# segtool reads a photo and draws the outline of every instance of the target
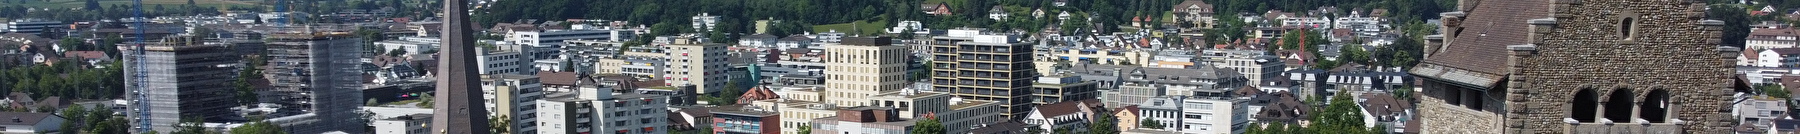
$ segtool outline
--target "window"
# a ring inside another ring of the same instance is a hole
[[[1619,30],[1623,38],[1628,40],[1633,38],[1633,34],[1632,30],[1634,29],[1635,25],[1635,23],[1633,23],[1634,18],[1628,17],[1623,19],[1620,23]]]
[[[1598,103],[1597,99],[1598,95],[1591,89],[1583,89],[1577,93],[1574,98],[1570,101],[1571,105],[1568,118],[1572,118],[1581,122],[1595,122],[1595,116]]]
[[[1639,107],[1641,109],[1639,117],[1653,123],[1665,123],[1668,119],[1668,113],[1670,113],[1670,108],[1668,104],[1669,95],[1668,91],[1660,89],[1650,91]],[[1780,111],[1774,111],[1773,115],[1780,115]]]
[[[1608,97],[1608,102],[1605,103],[1604,116],[1607,119],[1617,122],[1630,122],[1633,115],[1634,101],[1635,96],[1631,92],[1629,89],[1615,89]]]

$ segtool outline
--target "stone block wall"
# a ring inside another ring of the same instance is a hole
[[[1683,133],[1720,133],[1729,132],[1728,112],[1722,110],[1729,106],[1733,59],[1723,56],[1718,46],[1720,31],[1712,25],[1703,25],[1700,15],[1702,3],[1689,0],[1599,0],[1565,1],[1560,0],[1553,5],[1553,18],[1539,19],[1554,22],[1540,23],[1535,19],[1529,44],[1517,44],[1521,49],[1513,49],[1512,74],[1508,88],[1507,133],[1584,133],[1591,132],[1612,133],[1616,132],[1643,133],[1650,129],[1619,128],[1628,126],[1608,126],[1604,129],[1569,129],[1571,125],[1563,121],[1572,112],[1594,112],[1590,111],[1572,111],[1569,104],[1580,90],[1593,90],[1600,95],[1596,100],[1606,101],[1613,97],[1631,97],[1634,102],[1632,109],[1599,109],[1606,110],[1630,110],[1633,116],[1643,113],[1636,103],[1645,103],[1651,91],[1660,90],[1668,91],[1672,119],[1680,121],[1672,121]],[[1614,91],[1627,91],[1633,96],[1609,96]],[[1615,121],[1623,123],[1632,121]]]

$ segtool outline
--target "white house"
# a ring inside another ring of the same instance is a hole
[[[379,119],[374,121],[369,125],[374,126],[374,134],[428,134],[427,126],[431,121],[432,116],[429,114],[415,114],[413,115],[402,116],[384,119]]]
[[[1071,101],[1042,105],[1034,108],[1022,121],[1030,126],[1043,130],[1054,130],[1061,128],[1077,132],[1085,132],[1089,122],[1092,123],[1097,114],[1111,114],[1098,111],[1103,108],[1098,100],[1091,99],[1082,101]]]
[[[1766,49],[1758,53],[1756,66],[1761,67],[1792,67],[1797,64],[1800,64],[1800,48],[1777,48],[1773,49]]]
[[[50,113],[35,113],[13,112],[0,112],[0,119],[11,119],[9,120],[0,121],[0,133],[9,134],[34,134],[40,132],[56,132],[65,120],[64,118]]]
[[[778,37],[768,34],[756,34],[754,35],[750,35],[741,37],[739,41],[740,46],[754,47],[759,48],[775,48],[777,43]],[[905,24],[904,22],[900,24]]]
[[[904,30],[913,30],[916,34],[921,35],[925,34],[917,34],[921,31],[927,31],[923,26],[921,22],[917,21],[901,21],[896,23],[897,26],[886,29],[886,32],[892,34],[898,34],[906,31]],[[929,32],[923,32],[928,33]]]
[[[1002,6],[997,5],[990,9],[989,13],[989,17],[990,19],[999,20],[1006,20],[1010,15],[1006,12]]]
[[[813,45],[816,40],[813,39],[804,35],[794,35],[778,40],[776,44],[776,48],[780,50],[785,50],[797,48],[807,48]]]

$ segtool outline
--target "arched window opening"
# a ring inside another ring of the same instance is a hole
[[[1598,94],[1594,91],[1590,89],[1584,89],[1579,91],[1571,101],[1571,107],[1567,114],[1569,114],[1569,118],[1572,118],[1581,122],[1595,122],[1598,105]]]
[[[1642,102],[1639,107],[1641,110],[1639,118],[1645,119],[1651,123],[1666,123],[1669,117],[1667,116],[1670,111],[1669,104],[1669,93],[1665,90],[1657,89],[1648,93],[1646,97]]]
[[[1624,89],[1616,89],[1608,96],[1608,100],[1605,105],[1604,117],[1607,119],[1617,123],[1631,122],[1631,119],[1634,107],[1636,106],[1633,102],[1635,96],[1633,96],[1630,90]]]
[[[1619,30],[1625,39],[1631,39],[1633,35],[1632,31],[1635,26],[1633,22],[1635,18],[1631,18],[1627,17],[1629,18],[1624,18],[1621,22],[1619,28]]]

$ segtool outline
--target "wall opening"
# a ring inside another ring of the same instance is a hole
[[[1630,39],[1634,36],[1632,31],[1635,27],[1634,18],[1628,17],[1623,19],[1620,23],[1619,30],[1621,34],[1624,39]]]
[[[1665,123],[1668,119],[1669,108],[1668,99],[1670,97],[1668,91],[1660,89],[1656,89],[1648,93],[1646,97],[1639,106],[1640,110],[1640,118],[1644,119],[1652,123]]]
[[[1596,111],[1598,107],[1598,94],[1591,89],[1583,89],[1577,93],[1573,99],[1569,102],[1572,104],[1570,109],[1567,113],[1569,117],[1579,121],[1580,122],[1595,122],[1596,116]]]
[[[1633,101],[1635,97],[1629,89],[1615,89],[1608,97],[1605,107],[1604,117],[1609,120],[1620,123],[1626,122],[1630,122],[1635,105]]]

